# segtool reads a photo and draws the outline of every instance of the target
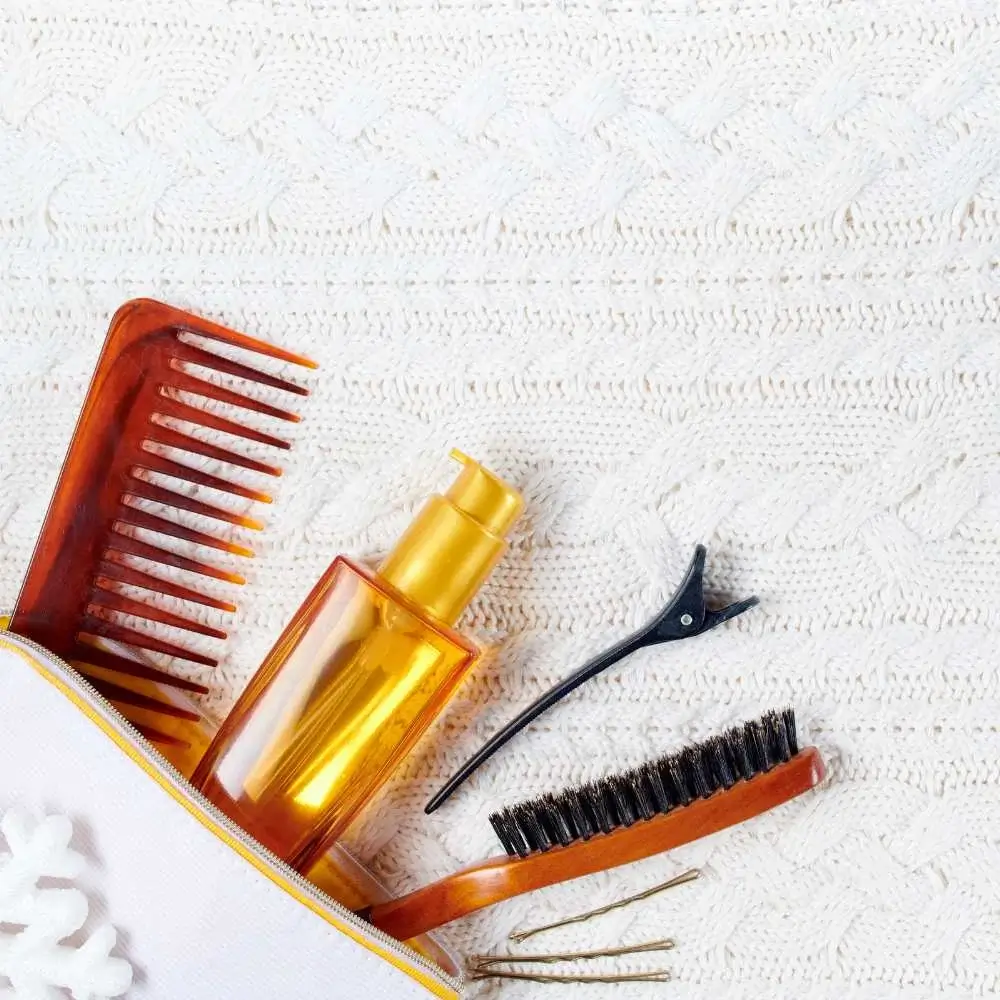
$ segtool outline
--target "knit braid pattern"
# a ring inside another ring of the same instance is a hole
[[[518,947],[567,952],[673,936],[674,952],[589,963],[582,973],[670,968],[674,982],[581,988],[603,996],[691,1000],[955,1000],[1000,994],[1000,11],[994,0],[185,0],[3,1],[0,15],[0,595],[13,603],[112,311],[128,297],[153,296],[313,357],[320,363],[255,554],[235,617],[201,611],[230,630],[219,668],[187,670],[212,688],[205,709],[221,718],[324,567],[339,552],[374,561],[391,546],[426,496],[449,482],[448,449],[457,445],[523,489],[528,503],[507,555],[461,623],[489,652],[348,840],[400,892],[498,851],[486,816],[499,806],[625,768],[787,703],[795,706],[802,738],[827,756],[826,786],[744,826],[661,857],[504,903],[445,929],[442,937],[464,954],[507,948],[507,932],[600,905],[698,865],[702,880]],[[706,577],[714,601],[759,594],[762,606],[709,635],[636,654],[542,717],[429,819],[422,804],[478,745],[553,682],[651,616],[672,593],[699,541],[710,548]],[[469,987],[475,998],[546,997],[555,987],[499,980]]]

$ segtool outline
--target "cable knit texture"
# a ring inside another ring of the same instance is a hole
[[[466,954],[505,947],[507,932],[606,902],[697,864],[703,881],[521,947],[553,952],[673,935],[675,953],[596,963],[596,969],[671,968],[672,986],[576,987],[580,995],[705,1000],[956,1000],[1000,992],[1000,692],[997,677],[1000,593],[1000,13],[995,2],[784,0],[254,0],[173,2],[8,0],[0,6],[1,587],[10,604],[25,566],[111,313],[126,298],[149,294],[316,357],[318,371],[217,672],[191,671],[214,687],[208,709],[221,716],[328,560],[339,551],[374,559],[399,535],[423,497],[448,481],[447,449],[456,444],[523,487],[529,504],[508,556],[463,622],[494,651],[352,835],[351,841],[397,889],[410,889],[496,850],[486,816],[495,807],[631,764],[787,702],[831,765],[827,787],[754,822],[658,859],[518,899],[451,926],[445,936]],[[707,636],[642,653],[582,689],[486,766],[446,809],[427,819],[421,805],[471,749],[557,678],[649,616],[675,587],[697,542],[707,542],[713,597],[761,596],[762,608]],[[487,983],[474,996],[533,998],[557,987]]]

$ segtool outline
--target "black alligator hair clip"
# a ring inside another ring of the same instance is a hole
[[[658,615],[642,628],[595,656],[536,700],[498,732],[450,778],[425,806],[425,813],[430,814],[446,801],[478,768],[525,727],[548,709],[587,681],[634,652],[645,647],[695,636],[708,631],[757,605],[759,599],[751,597],[716,610],[707,607],[704,594],[705,546],[698,544],[684,580],[669,602]]]

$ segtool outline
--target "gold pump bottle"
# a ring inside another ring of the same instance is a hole
[[[228,716],[191,779],[209,799],[278,856],[305,873],[357,815],[444,706],[478,654],[477,648],[452,628],[506,548],[505,536],[524,506],[519,492],[457,450],[451,454],[465,467],[444,495],[433,495],[375,573],[339,556],[312,590]]]

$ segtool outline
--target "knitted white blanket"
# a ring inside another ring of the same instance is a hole
[[[827,787],[753,823],[660,859],[508,902],[448,929],[465,953],[505,947],[507,931],[609,901],[695,863],[704,880],[536,943],[544,952],[674,936],[674,953],[597,963],[594,969],[670,968],[674,984],[563,988],[589,995],[697,1000],[950,1000],[1000,992],[1000,689],[995,659],[1000,626],[1000,21],[996,2],[784,0],[236,0],[43,2],[10,0],[0,6],[1,583],[9,605],[23,571],[111,312],[129,296],[152,295],[316,357],[322,366],[244,592],[211,709],[221,715],[328,560],[341,550],[366,559],[388,548],[423,497],[448,481],[446,451],[456,444],[524,487],[530,505],[510,555],[468,615],[467,629],[497,648],[351,840],[397,888],[410,888],[494,851],[490,809],[631,764],[788,702],[831,765]],[[551,682],[652,613],[676,586],[696,542],[710,545],[709,582],[719,598],[760,594],[763,607],[714,634],[642,654],[583,689],[508,748],[435,817],[422,815],[425,799],[475,746]],[[476,987],[481,996],[535,997],[559,988],[509,982]]]

